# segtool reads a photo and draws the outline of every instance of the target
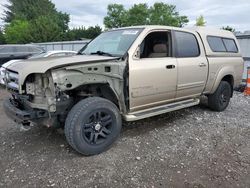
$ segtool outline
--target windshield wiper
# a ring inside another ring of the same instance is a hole
[[[113,55],[109,53],[101,51],[98,51],[90,53],[92,55],[97,55],[95,54],[100,55],[109,56],[113,57]]]

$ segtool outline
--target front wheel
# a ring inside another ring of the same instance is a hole
[[[225,81],[221,81],[221,82],[218,87],[216,91],[212,94],[208,96],[208,105],[212,110],[220,112],[225,110],[229,104],[232,93],[232,89],[230,84],[229,83]]]
[[[69,113],[66,120],[65,127],[65,132],[66,138],[68,142],[75,150],[84,155],[93,155],[98,154],[108,149],[117,138],[121,130],[122,123],[118,108],[111,102],[105,99],[97,97],[92,97],[90,98],[84,99],[76,104]]]

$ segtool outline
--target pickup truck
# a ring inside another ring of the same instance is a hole
[[[243,61],[237,41],[234,35],[228,31],[199,27],[187,29],[164,26],[135,26],[133,27],[121,28],[104,32],[79,51],[78,55],[70,57],[54,57],[20,61],[9,66],[6,72],[6,88],[12,93],[12,97],[4,101],[4,108],[7,115],[17,123],[27,126],[31,123],[51,127],[58,127],[63,126],[68,143],[78,152],[84,155],[95,155],[107,150],[118,137],[121,130],[122,121],[133,121],[193,106],[199,104],[201,96],[206,96],[208,100],[208,105],[211,110],[220,112],[226,109],[233,94],[233,88],[241,83],[243,68]]]

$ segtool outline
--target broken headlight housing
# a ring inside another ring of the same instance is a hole
[[[5,83],[7,88],[10,89],[17,91],[19,90],[19,77],[18,73],[12,71],[6,70],[4,78]]]

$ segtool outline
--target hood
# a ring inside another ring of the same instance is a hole
[[[19,59],[15,60],[11,60],[7,62],[2,65],[3,68],[6,68],[10,65],[16,62],[20,61],[22,60]]]
[[[56,68],[78,64],[96,62],[100,62],[118,59],[118,57],[99,56],[97,55],[75,55],[77,56],[61,57],[54,57],[42,58],[34,59],[22,60],[12,63],[7,66],[7,69],[18,73],[19,75],[19,83],[22,84],[27,76],[32,73],[44,73],[50,69],[55,68]]]

